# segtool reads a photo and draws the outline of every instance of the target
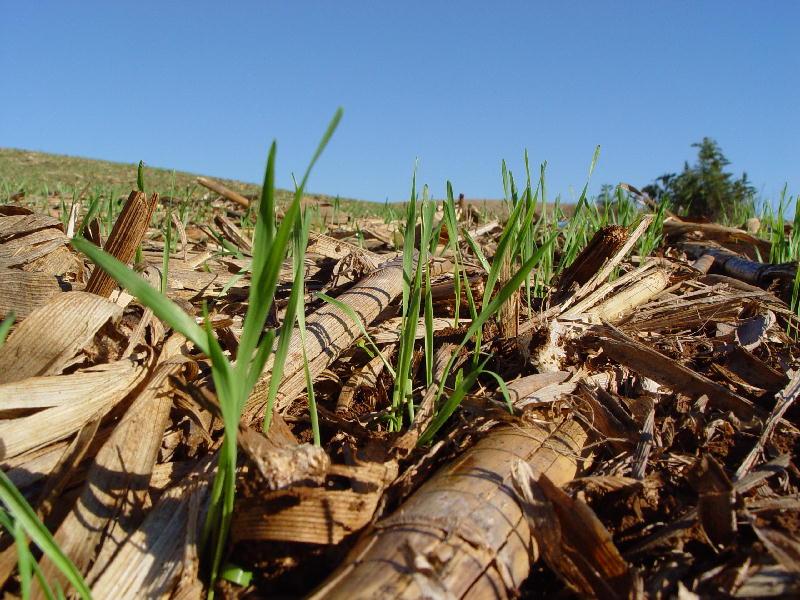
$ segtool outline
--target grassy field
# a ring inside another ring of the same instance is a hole
[[[121,194],[136,187],[137,165],[0,147],[0,182],[3,194],[12,194],[22,191],[35,195],[46,189],[51,192],[71,193],[76,190],[99,188],[119,190]],[[191,194],[205,193],[195,181],[197,175],[180,171],[147,167],[148,180],[152,188],[166,194],[172,187],[184,194],[188,189]],[[224,179],[216,179],[226,186],[244,195],[257,195],[260,189],[259,185]],[[281,189],[280,194],[285,195],[289,193]]]
[[[33,198],[56,194],[68,197],[96,194],[116,197],[125,196],[136,187],[137,165],[0,147],[0,201],[6,201],[20,191]],[[185,200],[197,200],[214,195],[196,182],[197,174],[145,166],[148,186],[163,196],[173,196]],[[212,174],[202,174],[247,197],[258,198],[261,185],[216,177]],[[346,198],[339,198],[340,206],[355,214],[373,214],[381,205],[365,201]],[[280,206],[292,199],[292,192],[276,188],[276,199]],[[323,194],[307,194],[308,198],[321,202],[334,203],[337,198]]]
[[[111,186],[126,189],[136,188],[136,165],[9,148],[0,148],[0,175],[5,184],[16,186],[15,192],[23,189],[29,192],[37,192],[46,187],[54,191],[61,189],[88,186]],[[173,185],[173,170],[147,167],[148,178],[154,189],[167,190]],[[232,180],[217,179],[227,186],[243,194],[258,194],[261,186]],[[174,184],[177,189],[194,188],[197,175],[180,171],[174,171]]]
[[[71,197],[77,192],[84,195],[94,192],[123,196],[136,187],[137,165],[9,148],[0,148],[0,201],[6,201],[18,192],[25,192],[28,196],[39,197],[46,194],[58,194]],[[162,196],[174,194],[183,198],[207,198],[210,192],[195,182],[198,176],[210,177],[246,197],[256,198],[260,192],[261,185],[216,177],[212,174],[196,174],[146,166],[147,181],[153,190],[157,190]],[[332,204],[337,203],[346,213],[358,216],[372,216],[385,214],[384,206],[390,206],[401,212],[405,201],[390,203],[336,197],[324,194],[306,194],[309,199]],[[502,202],[496,199],[467,199],[468,203],[487,215],[500,215],[507,214]],[[280,206],[291,200],[292,194],[290,190],[276,189],[277,202]],[[572,208],[568,203],[561,206],[565,214],[569,215]]]

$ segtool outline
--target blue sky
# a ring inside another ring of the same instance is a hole
[[[344,106],[344,120],[310,180],[310,190],[380,201],[407,197],[414,160],[420,158],[419,178],[441,197],[447,179],[469,197],[500,197],[500,159],[521,176],[523,149],[528,148],[532,163],[548,160],[548,188],[568,199],[582,188],[595,145],[602,146],[591,189],[623,180],[638,186],[696,156],[690,145],[707,135],[718,140],[737,173],[744,169],[764,196],[774,197],[786,181],[792,194],[800,192],[800,47],[798,2],[461,2],[340,2],[5,2],[0,15],[0,68],[4,83],[0,101],[0,145],[152,165],[259,182],[270,140],[278,138],[278,184],[289,188],[291,171],[302,172],[335,107]]]

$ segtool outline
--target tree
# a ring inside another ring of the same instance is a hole
[[[657,178],[654,183],[645,187],[644,191],[657,200],[667,197],[677,213],[694,218],[706,217],[714,220],[730,222],[738,220],[741,216],[749,213],[754,204],[755,190],[744,172],[738,179],[724,169],[729,163],[718,144],[712,138],[704,137],[701,143],[691,144],[698,149],[698,159],[696,164],[690,167],[687,161],[681,174],[668,173]]]

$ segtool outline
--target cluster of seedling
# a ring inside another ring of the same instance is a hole
[[[784,185],[776,210],[769,210],[766,205],[762,206],[760,221],[760,234],[771,242],[771,253],[768,261],[773,264],[800,261],[800,195],[793,198],[787,194],[787,187]],[[798,269],[793,283],[790,308],[796,315],[800,315],[800,269]],[[794,210],[793,220],[787,218],[788,209],[793,206]],[[786,228],[787,224],[791,225],[787,235]]]

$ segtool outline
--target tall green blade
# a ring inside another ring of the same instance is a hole
[[[74,238],[70,241],[76,249],[86,255],[130,293],[151,309],[155,315],[190,340],[202,351],[208,355],[209,350],[208,341],[201,327],[179,307],[151,286],[140,276],[114,257],[83,238]]]
[[[11,327],[15,320],[15,314],[13,311],[9,311],[9,312],[0,324],[0,348],[2,347],[9,332]]]
[[[72,562],[63,552],[56,542],[52,535],[37,517],[35,512],[4,472],[0,471],[0,499],[13,517],[23,528],[28,536],[54,564],[83,599],[91,599],[91,593],[81,574]]]

